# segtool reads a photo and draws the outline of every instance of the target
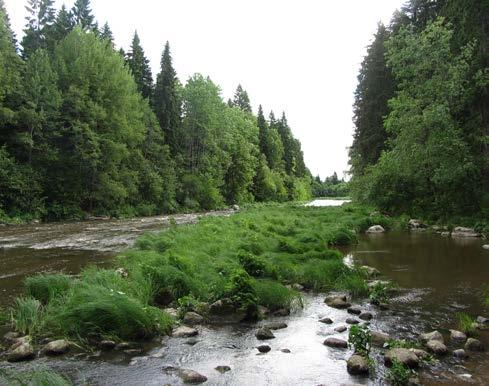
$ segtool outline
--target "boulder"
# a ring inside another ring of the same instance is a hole
[[[443,237],[450,237],[451,233],[447,231],[443,232],[442,232],[439,234]]]
[[[288,327],[288,326],[286,323],[282,322],[272,322],[265,325],[264,326],[264,327],[269,329],[270,330],[275,330],[284,329]]]
[[[185,343],[190,346],[193,346],[197,344],[200,340],[196,339],[198,338],[192,337],[188,339]]]
[[[258,312],[259,316],[263,318],[267,316],[270,312],[270,310],[266,307],[259,305],[258,308]]]
[[[50,342],[43,347],[42,352],[46,354],[47,355],[55,356],[56,355],[61,355],[69,351],[70,347],[70,346],[69,342],[63,339],[59,340],[57,340]]]
[[[336,308],[339,309],[346,309],[348,308],[352,305],[346,301],[346,296],[342,295],[344,296],[330,296],[325,299],[325,303],[330,307]]]
[[[215,366],[215,370],[221,373],[222,374],[231,370],[231,368],[229,366],[225,365],[221,365],[216,367]]]
[[[195,312],[188,312],[186,313],[185,314],[183,320],[184,323],[188,325],[195,325],[200,324],[204,322],[204,317],[199,314]]]
[[[203,383],[207,381],[207,377],[193,370],[187,369],[182,369],[178,370],[178,375],[182,380],[185,383],[194,384],[198,384]]]
[[[121,268],[117,268],[115,271],[118,275],[124,278],[127,278],[129,276],[128,272],[125,268],[119,267]]]
[[[363,312],[359,315],[359,318],[366,321],[370,321],[373,317],[373,314],[370,312],[365,312],[367,311]]]
[[[257,347],[258,351],[261,353],[267,353],[271,351],[271,347],[268,345],[261,345]]]
[[[460,331],[454,330],[450,330],[450,336],[451,340],[458,341],[466,341],[467,339],[467,335],[464,333]]]
[[[393,362],[396,360],[402,364],[412,369],[418,368],[419,364],[419,359],[416,354],[408,349],[404,348],[394,348],[387,351],[384,357],[384,361],[387,367],[392,366]]]
[[[356,315],[360,315],[362,311],[362,309],[358,306],[352,306],[347,309],[347,311],[348,313]]]
[[[468,339],[465,345],[465,349],[469,351],[484,351],[484,347],[482,343],[477,339],[473,338],[468,338]]]
[[[465,350],[463,349],[458,349],[453,351],[453,356],[460,359],[464,359],[468,358],[468,356]]]
[[[426,345],[429,351],[437,355],[444,355],[448,353],[448,350],[444,343],[438,340],[431,340],[426,343]]]
[[[425,229],[426,227],[420,220],[416,219],[410,219],[408,223],[408,225],[409,229],[414,230],[416,230]]]
[[[409,350],[414,353],[420,360],[426,359],[430,357],[430,354],[424,350],[420,349],[412,348]]]
[[[360,320],[358,320],[354,318],[347,318],[346,321],[347,324],[349,324],[353,325],[361,323],[358,321]]]
[[[371,278],[379,276],[381,274],[379,270],[373,267],[367,266],[363,266],[362,265],[361,270],[365,272],[368,277]]]
[[[271,330],[267,328],[263,327],[257,331],[255,335],[258,340],[267,340],[275,338],[275,337]]]
[[[348,348],[348,343],[344,340],[337,338],[332,337],[328,337],[323,343],[325,345],[330,347],[339,348]]]
[[[296,290],[297,291],[302,291],[300,292],[304,291],[304,286],[300,285],[302,284],[296,283],[292,285],[292,289]]]
[[[116,346],[116,342],[111,340],[103,340],[99,342],[99,348],[105,351],[108,351],[114,349]]]
[[[366,232],[367,233],[373,234],[384,233],[385,231],[385,229],[380,225],[375,225],[370,227],[369,227]]]
[[[209,314],[212,320],[221,323],[238,323],[242,321],[246,317],[246,313],[235,308],[234,304],[232,300],[228,298],[224,298],[217,301],[213,303],[209,306]],[[261,314],[265,316],[265,313]]]
[[[482,246],[483,249],[488,250],[489,250],[489,244],[486,244]]]
[[[282,308],[273,312],[274,317],[275,316],[284,317],[290,315],[290,310],[288,309]]]
[[[11,332],[7,332],[3,337],[4,341],[9,345],[11,345],[20,337],[20,333],[12,331]]]
[[[452,237],[473,237],[471,238],[477,237],[481,237],[481,234],[475,231],[474,229],[465,227],[458,227],[454,228],[451,234]]]
[[[174,337],[180,338],[185,337],[192,337],[198,335],[198,331],[197,329],[186,326],[179,326],[173,330],[172,335]]]
[[[239,205],[235,204],[231,206],[231,209],[234,211],[239,211],[240,209]]]
[[[488,324],[489,326],[489,319],[482,316],[478,316],[476,320],[477,323],[480,324]]]
[[[331,319],[328,317],[324,317],[318,320],[320,321],[318,322],[326,324],[331,324],[333,323],[332,319]]]
[[[382,347],[389,339],[390,341],[390,335],[386,333],[378,331],[371,331],[371,343],[373,346]]]
[[[34,358],[35,357],[34,350],[31,344],[27,342],[25,342],[20,344],[15,348],[9,352],[7,356],[7,360],[10,362],[17,362],[29,360]]]
[[[422,334],[420,336],[420,340],[424,343],[426,343],[433,340],[436,340],[441,342],[444,343],[444,339],[442,335],[439,331],[433,331],[433,332]]]
[[[341,333],[347,330],[347,327],[343,325],[337,327],[333,330],[339,333]]]
[[[360,355],[354,354],[348,359],[347,364],[347,370],[349,374],[354,375],[365,375],[369,373],[369,366],[368,362],[366,358]]]

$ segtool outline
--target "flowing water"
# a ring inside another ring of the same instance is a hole
[[[193,369],[207,376],[209,385],[336,385],[353,383],[373,385],[384,384],[385,368],[380,364],[370,378],[354,378],[347,373],[345,360],[351,355],[351,351],[325,347],[322,343],[330,335],[347,339],[347,332],[339,334],[334,332],[335,327],[345,323],[348,313],[330,308],[323,303],[324,296],[304,294],[304,307],[288,317],[276,318],[262,322],[285,321],[289,327],[275,332],[276,338],[266,342],[272,349],[268,354],[258,354],[256,346],[263,343],[255,339],[256,325],[221,325],[200,327],[196,341],[183,338],[169,338],[144,344],[143,353],[136,356],[118,352],[69,355],[65,358],[40,358],[32,362],[12,365],[0,361],[0,367],[22,370],[40,366],[50,367],[68,375],[79,385],[181,385],[181,381],[174,372],[166,370],[167,366]],[[438,329],[444,332],[456,326],[456,313],[465,312],[473,316],[488,315],[489,309],[480,304],[480,288],[489,283],[489,251],[482,249],[482,239],[445,239],[436,233],[418,233],[392,233],[362,236],[358,245],[345,251],[348,262],[376,267],[384,276],[397,282],[401,289],[392,300],[390,310],[381,312],[365,303],[360,305],[376,314],[371,324],[373,329],[390,333],[394,338],[414,338],[420,333]],[[3,292],[0,303],[7,304],[11,296],[20,293],[22,279],[27,275],[42,271],[62,271],[76,273],[87,264],[107,265],[117,251],[129,247],[142,232],[158,230],[168,226],[170,217],[155,217],[142,219],[37,225],[0,228],[0,288]],[[489,385],[489,353],[472,354],[467,361],[455,360],[449,356],[421,371],[421,383],[428,385]],[[173,216],[177,223],[195,222],[198,215]],[[326,315],[335,321],[332,325],[320,324],[317,319]],[[213,368],[220,365],[230,366],[232,370],[222,375]],[[489,349],[489,333],[482,332],[479,338]],[[382,358],[376,353],[373,359],[382,364]],[[231,212],[219,212],[212,215],[227,215]],[[291,353],[284,353],[280,349],[289,349]],[[450,344],[451,349],[459,348]]]

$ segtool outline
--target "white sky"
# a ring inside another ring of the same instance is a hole
[[[210,76],[213,81],[221,86],[225,100],[232,95],[239,82],[249,93],[255,112],[261,103],[266,113],[272,109],[278,117],[284,109],[294,135],[301,141],[306,163],[314,175],[320,174],[324,178],[336,171],[340,177],[348,167],[347,147],[351,144],[353,131],[352,116],[353,95],[359,66],[379,20],[388,23],[393,12],[403,4],[403,0],[162,0],[92,0],[92,9],[101,26],[107,20],[114,34],[117,47],[129,48],[134,30],[137,30],[155,76],[158,70],[161,53],[166,39],[170,42],[175,68],[183,83],[191,75],[197,72]],[[25,21],[25,0],[5,0],[12,25],[20,41]],[[58,9],[64,2],[70,9],[74,0],[54,0]]]

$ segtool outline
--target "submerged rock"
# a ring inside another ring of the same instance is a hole
[[[339,333],[341,333],[347,330],[347,327],[343,325],[337,327],[333,330]]]
[[[468,358],[468,355],[464,349],[458,349],[453,351],[453,356],[460,359],[464,359]]]
[[[10,362],[17,362],[29,360],[34,358],[35,357],[34,350],[31,344],[27,342],[22,342],[24,343],[21,343],[9,352],[7,356],[7,360]]]
[[[451,340],[460,341],[464,341],[467,339],[467,335],[464,333],[460,331],[454,330],[450,330],[450,336]]]
[[[452,237],[481,237],[481,234],[475,231],[474,229],[465,227],[455,227],[451,234]]]
[[[429,340],[426,345],[429,351],[437,355],[444,355],[448,353],[448,350],[444,343],[438,340]]]
[[[465,349],[469,351],[484,351],[484,347],[482,343],[477,339],[473,338],[468,338],[468,339],[465,345]]]
[[[291,353],[291,350],[286,348],[284,349],[279,350],[283,353]]]
[[[188,312],[186,313],[185,314],[183,320],[184,323],[190,325],[195,325],[200,324],[204,322],[204,317],[199,314],[195,312]]]
[[[44,346],[42,350],[46,355],[50,355],[54,356],[57,355],[61,355],[69,351],[70,347],[70,345],[68,341],[61,339],[63,340],[56,340],[49,343]]]
[[[443,343],[444,343],[444,339],[442,335],[439,331],[433,331],[433,332],[422,334],[420,336],[420,340],[424,343],[426,343],[433,340],[439,341]]]
[[[413,352],[408,349],[404,348],[393,348],[386,352],[384,359],[385,364],[389,367],[392,366],[393,362],[396,360],[402,364],[412,369],[418,368],[419,364],[419,359],[417,355]]]
[[[354,375],[365,375],[369,373],[369,367],[368,360],[364,357],[360,355],[354,354],[348,359],[347,364],[347,370],[349,374]]]
[[[261,345],[257,347],[258,351],[261,353],[267,353],[271,351],[271,347],[268,345]]]
[[[359,320],[358,320],[354,318],[347,318],[345,322],[348,324],[355,325],[360,323]]]
[[[369,227],[366,232],[367,233],[384,233],[385,231],[385,229],[380,225],[376,225]]]
[[[283,322],[273,322],[265,325],[264,327],[269,329],[271,330],[275,330],[284,329],[288,327],[289,326],[285,323]]]
[[[359,318],[365,321],[369,321],[373,318],[373,314],[370,312],[364,311],[366,312],[362,312],[359,316]]]
[[[186,326],[181,326],[174,329],[172,335],[174,337],[180,338],[183,337],[192,337],[198,335],[198,331],[197,329]]]
[[[197,384],[203,383],[207,381],[207,377],[193,370],[187,369],[181,369],[179,370],[178,371],[178,375],[182,380],[184,383]]]
[[[371,342],[373,346],[382,347],[389,339],[390,341],[390,335],[386,333],[378,331],[371,331]]]
[[[323,342],[323,344],[330,347],[339,348],[346,348],[348,347],[348,343],[344,340],[338,338],[330,337]]]
[[[332,319],[331,319],[328,317],[324,317],[318,320],[320,321],[318,322],[326,324],[331,324],[333,323]]]
[[[193,346],[197,344],[198,342],[199,344],[199,340],[194,337],[192,337],[188,339],[185,343],[190,346]]]
[[[352,306],[347,309],[347,311],[348,313],[356,315],[360,315],[362,311],[362,309],[358,306]]]
[[[215,367],[215,370],[222,374],[231,370],[232,369],[228,366],[226,365],[223,365]]]
[[[477,323],[480,324],[488,324],[489,326],[489,319],[485,317],[481,316],[478,316],[476,320]]]
[[[275,338],[274,334],[272,332],[269,328],[262,327],[257,331],[255,335],[257,339],[262,340],[267,340]]]
[[[409,350],[414,353],[418,358],[422,360],[430,357],[430,354],[424,350],[420,349],[412,348]]]
[[[352,304],[348,303],[345,295],[341,295],[343,296],[330,296],[326,298],[324,302],[329,306],[334,308],[341,309],[346,309],[350,307],[351,305]]]

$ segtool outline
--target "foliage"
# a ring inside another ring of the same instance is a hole
[[[25,335],[33,335],[38,329],[42,320],[43,306],[39,300],[29,297],[22,297],[16,299],[11,309],[11,316],[12,324],[15,330]]]
[[[387,375],[387,379],[391,382],[392,385],[399,386],[404,386],[409,384],[409,381],[413,373],[408,367],[396,360],[394,360],[391,367],[388,371]]]
[[[388,289],[388,285],[387,285],[382,282],[376,282],[375,285],[370,288],[370,292],[369,296],[371,304],[376,304],[387,303],[389,300]]]
[[[254,288],[257,295],[258,304],[266,307],[272,311],[280,309],[285,309],[289,310],[295,306],[303,306],[299,294],[274,281],[268,280],[257,280],[254,284]]]
[[[29,277],[25,279],[24,284],[27,296],[39,300],[43,305],[54,299],[65,294],[71,286],[72,280],[70,276],[62,274],[41,274]]]
[[[359,325],[352,325],[349,331],[348,342],[349,346],[353,349],[355,353],[368,357],[370,350],[371,335],[370,331],[367,326]]]
[[[0,369],[0,384],[8,386],[69,386],[73,385],[69,379],[49,369],[38,369],[30,371],[16,372]]]
[[[467,334],[468,335],[474,335],[476,331],[476,329],[474,325],[475,321],[476,320],[469,315],[465,313],[458,313],[457,316],[458,322],[458,326],[459,330]]]

